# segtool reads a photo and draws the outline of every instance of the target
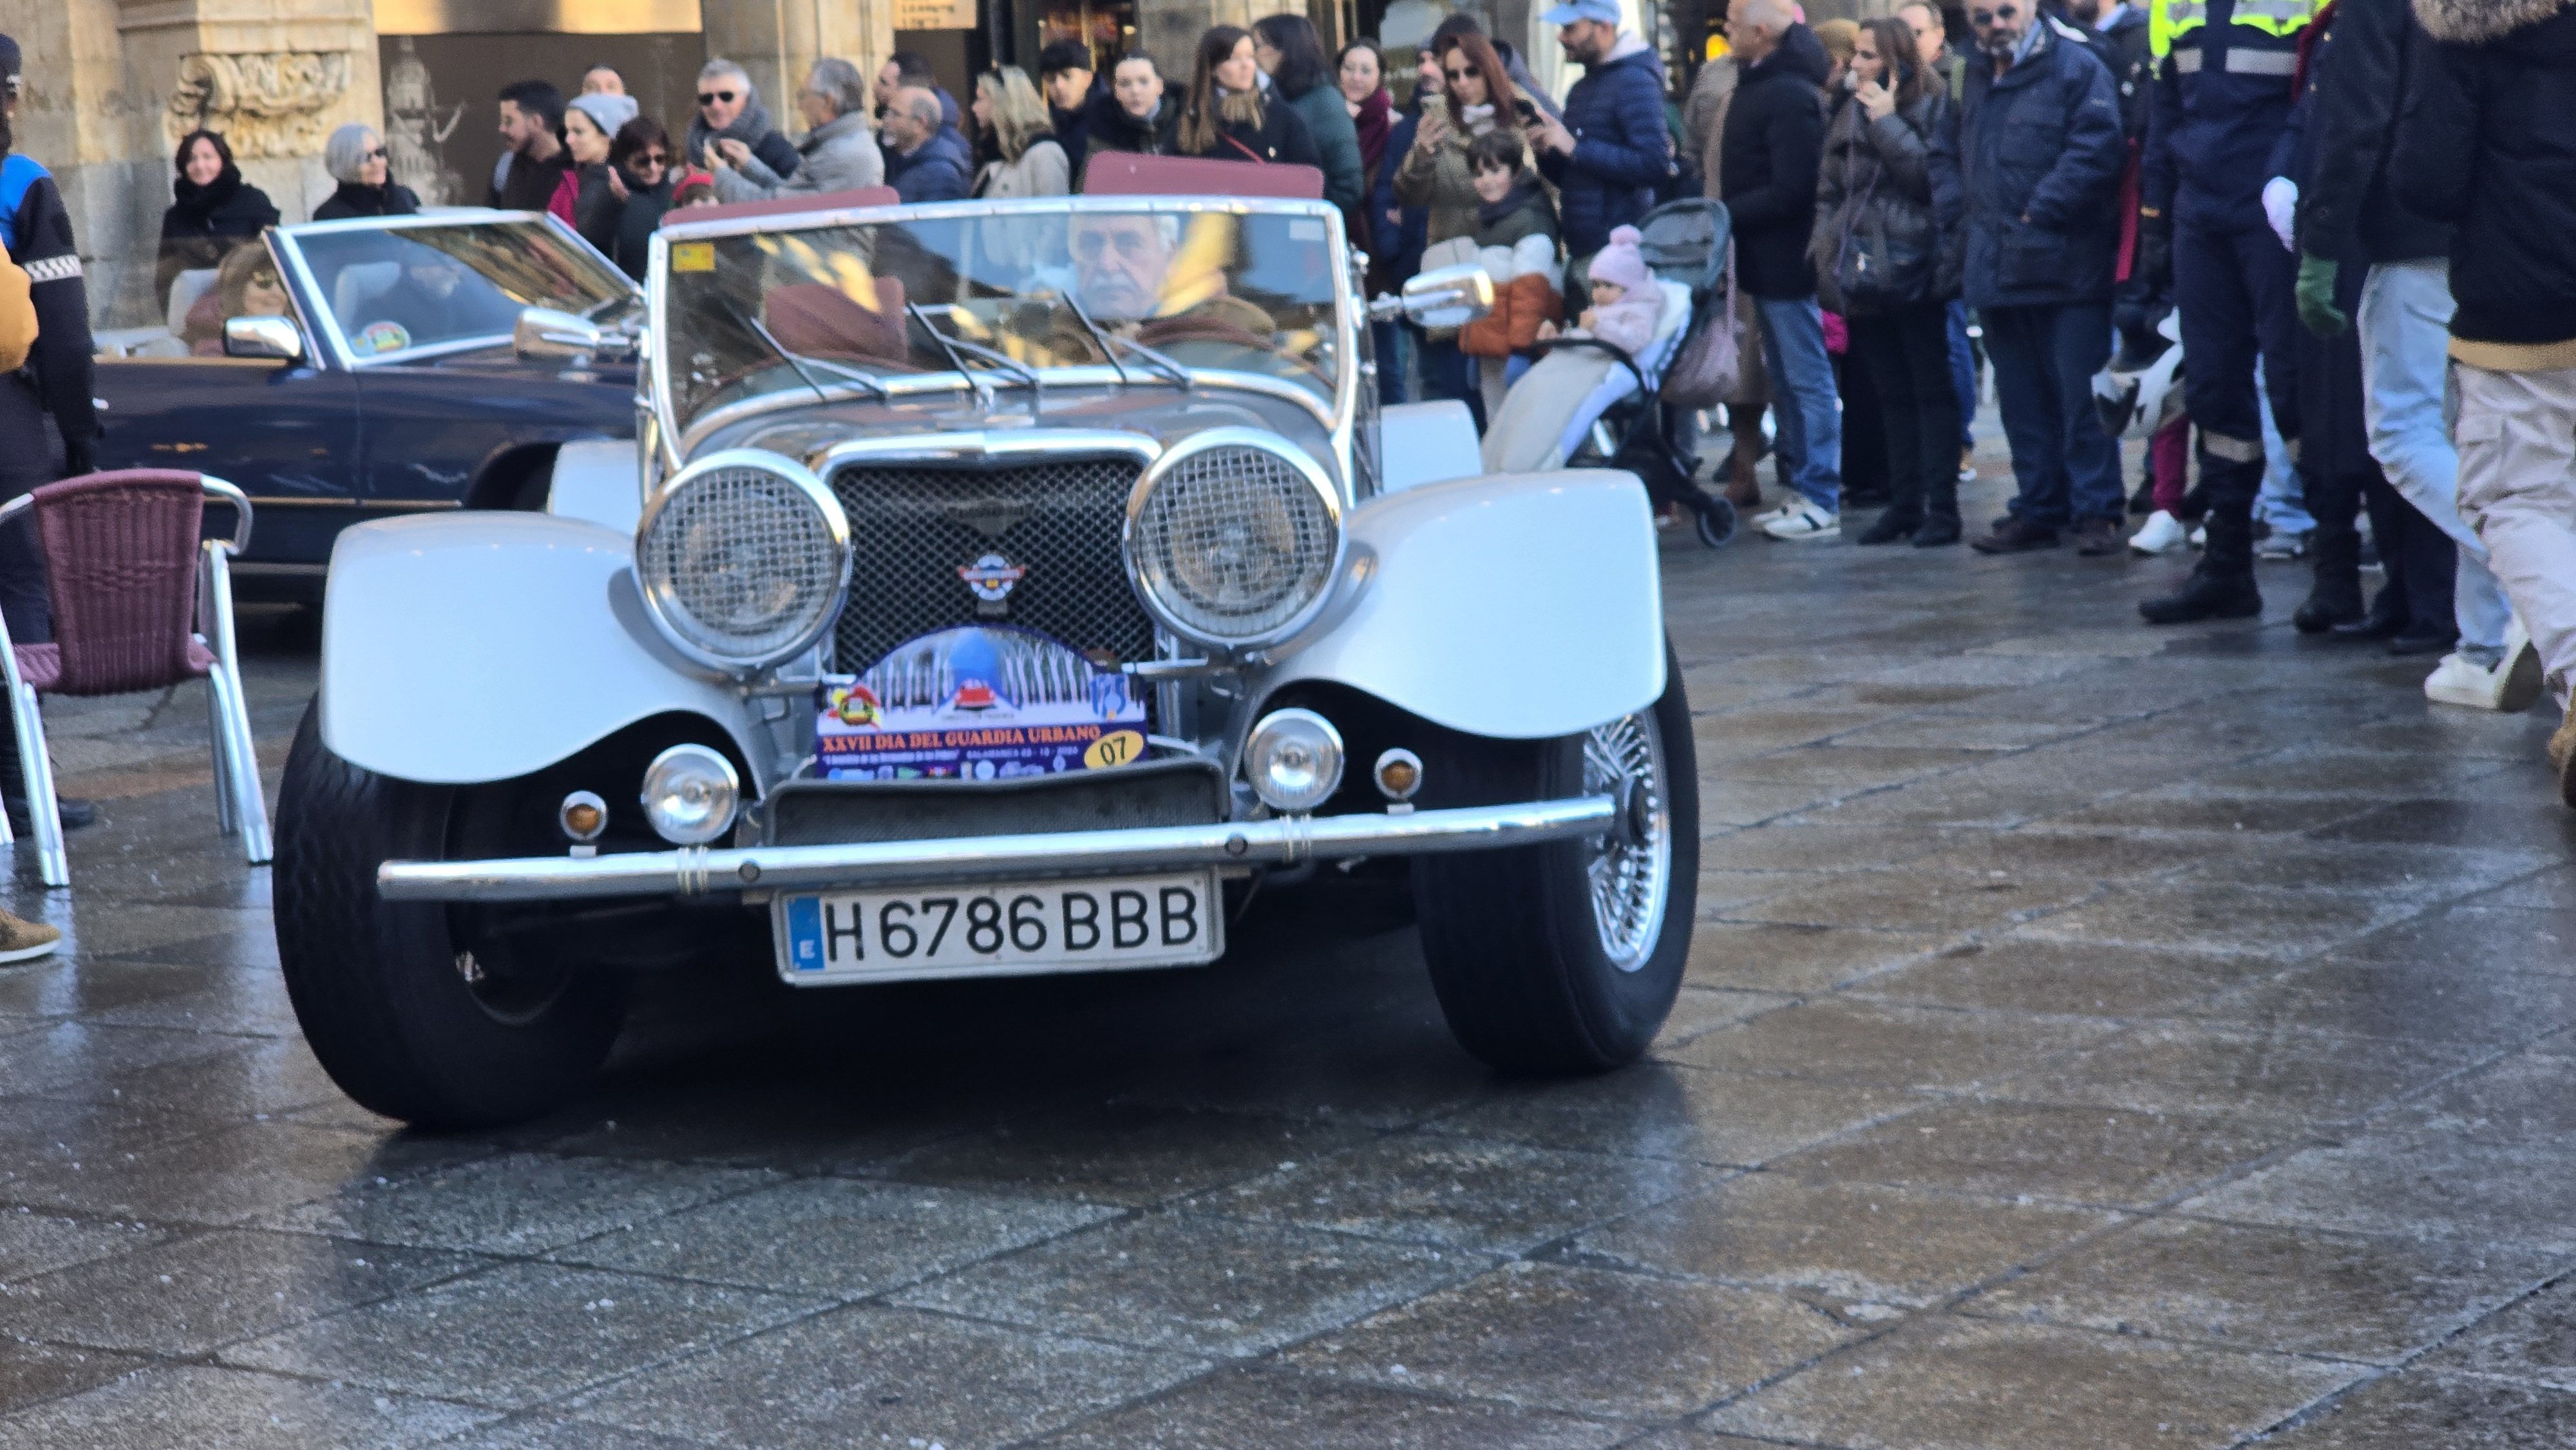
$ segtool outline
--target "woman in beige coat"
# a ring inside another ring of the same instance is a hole
[[[1726,403],[1733,440],[1725,497],[1741,510],[1759,506],[1762,496],[1754,468],[1762,450],[1761,420],[1771,396],[1759,346],[1741,348],[1738,390]],[[1705,196],[1715,201],[1721,195],[1722,138],[1739,71],[1732,55],[1715,58],[1702,66],[1683,110],[1684,131],[1699,145]],[[1743,337],[1759,337],[1756,303],[1749,293],[1737,292],[1737,320]]]
[[[1503,124],[1516,125],[1515,103],[1518,98],[1499,55],[1482,35],[1463,35],[1438,57],[1446,81],[1443,101],[1424,106],[1413,145],[1400,161],[1391,187],[1401,205],[1427,208],[1426,242],[1434,244],[1475,233],[1480,199],[1476,193],[1466,150],[1473,140]]]

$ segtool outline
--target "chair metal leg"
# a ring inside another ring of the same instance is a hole
[[[217,695],[217,709],[223,718],[220,738],[216,748],[216,767],[231,782],[232,805],[240,823],[245,859],[252,865],[266,864],[272,859],[273,848],[244,692],[230,665],[218,664],[207,676]]]
[[[239,828],[234,804],[233,775],[229,758],[231,738],[219,688],[210,676],[206,682],[209,735],[214,747],[214,782],[220,834],[230,836]]]
[[[56,792],[36,691],[22,683],[16,688],[14,716],[15,735],[28,796],[28,808],[39,854],[40,879],[50,888],[68,887],[69,876]]]

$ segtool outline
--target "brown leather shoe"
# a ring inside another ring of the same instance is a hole
[[[0,963],[15,963],[49,955],[57,950],[62,934],[59,929],[42,923],[30,922],[0,910]]]
[[[2113,519],[2084,519],[2075,526],[2074,536],[2077,555],[2088,557],[2100,557],[2118,555],[2122,550],[2125,542],[2118,522]]]
[[[2016,516],[2008,516],[1997,524],[1990,535],[1971,541],[1971,548],[1986,554],[2008,554],[2054,547],[2060,542],[2056,529],[2031,524]]]

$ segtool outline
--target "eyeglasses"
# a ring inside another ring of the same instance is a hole
[[[1987,26],[1999,21],[2010,21],[2018,18],[2018,10],[2016,6],[2008,4],[1988,9],[1979,8],[1968,11],[1972,25]]]
[[[259,272],[252,275],[248,280],[248,286],[273,289],[280,286],[280,279],[275,272]]]
[[[362,155],[362,160],[370,161],[388,159],[388,150],[380,145],[367,151]]]
[[[1122,258],[1133,260],[1149,255],[1155,239],[1142,232],[1081,233],[1072,239],[1071,250],[1078,260],[1089,262],[1097,261],[1113,246]]]
[[[732,103],[736,98],[736,92],[727,89],[697,94],[697,103],[702,107],[720,103]]]
[[[637,155],[634,159],[635,164],[640,167],[662,168],[668,166],[670,157],[664,152],[645,152]]]
[[[1448,81],[1453,83],[1462,81],[1471,76],[1481,77],[1479,72],[1472,69],[1450,69],[1443,72]]]

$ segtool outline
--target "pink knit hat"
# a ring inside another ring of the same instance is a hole
[[[1623,225],[1612,230],[1608,243],[1593,257],[1589,270],[1590,279],[1611,283],[1631,292],[1652,288],[1654,279],[1640,252],[1641,233],[1635,227]]]

